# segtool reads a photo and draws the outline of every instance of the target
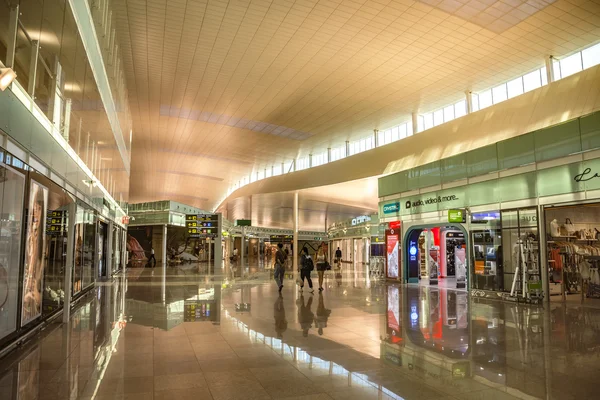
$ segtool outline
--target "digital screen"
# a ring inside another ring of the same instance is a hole
[[[471,216],[471,222],[474,223],[486,223],[489,221],[499,220],[500,218],[500,213],[498,212],[482,212],[480,213],[472,213]]]

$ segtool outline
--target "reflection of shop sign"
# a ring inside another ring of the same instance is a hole
[[[400,211],[400,204],[399,202],[395,202],[395,203],[386,204],[383,206],[383,210],[384,214],[396,213]]]
[[[369,216],[364,215],[352,219],[351,224],[353,226],[355,226],[359,224],[371,221],[371,217]]]
[[[459,209],[451,209],[449,210],[448,211],[448,222],[453,223],[462,223],[466,222],[466,214],[465,210]]]
[[[50,210],[47,212],[46,225],[46,235],[61,235],[66,229],[66,211],[56,210]]]
[[[250,312],[251,310],[251,304],[249,303],[236,303],[235,306],[235,311],[238,312]]]
[[[186,225],[188,236],[194,238],[215,238],[218,236],[219,226],[217,214],[188,214],[186,217]]]

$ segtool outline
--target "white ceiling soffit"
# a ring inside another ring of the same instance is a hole
[[[428,111],[460,100],[465,90],[481,91],[543,65],[544,57],[565,55],[597,41],[600,36],[599,0],[420,0],[295,0],[121,0],[114,3],[134,127],[131,201],[157,200],[157,194],[165,191],[191,195],[198,193],[210,200],[193,204],[201,208],[212,208],[231,184],[256,171],[313,153],[366,136],[375,129],[384,129],[409,119],[413,111]],[[193,178],[174,179],[168,174],[155,175],[156,170],[190,172],[223,178],[223,183]],[[226,158],[247,164],[235,164]]]
[[[399,141],[328,164],[255,182],[235,191],[224,203],[236,198],[255,194],[297,190],[337,184],[343,182],[385,175],[405,170],[495,143],[499,141],[524,134],[600,110],[600,66],[596,66],[580,73],[560,80],[525,94],[430,129]]]

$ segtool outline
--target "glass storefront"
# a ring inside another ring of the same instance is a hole
[[[23,210],[25,182],[25,173],[22,162],[0,150],[0,273],[0,340],[17,330],[19,273],[21,252],[21,242],[24,219]]]
[[[587,302],[600,305],[600,277],[599,272],[600,258],[600,203],[588,203],[545,207],[544,214],[547,237],[546,241],[549,294],[551,301]]]

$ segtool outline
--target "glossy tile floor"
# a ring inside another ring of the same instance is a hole
[[[97,287],[80,308],[74,312],[69,325],[52,325],[34,340],[0,360],[0,399],[255,399],[513,399],[575,399],[598,398],[598,378],[600,374],[600,311],[592,308],[552,306],[546,310],[496,302],[469,301],[466,292],[440,288],[389,285],[368,279],[361,271],[345,275],[342,280],[327,279],[325,293],[301,293],[289,279],[280,296],[273,281],[260,276],[237,278],[200,274],[187,268],[131,270],[125,276]]]

